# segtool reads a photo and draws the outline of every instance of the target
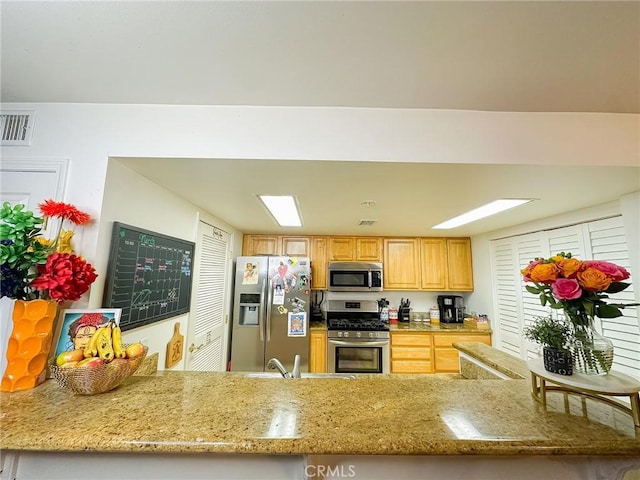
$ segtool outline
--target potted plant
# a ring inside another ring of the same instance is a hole
[[[566,321],[549,316],[547,317],[537,317],[532,325],[525,329],[525,337],[543,346],[543,361],[545,370],[554,373],[562,375],[572,375],[573,371],[573,365],[571,351],[567,348],[571,337],[571,329]]]

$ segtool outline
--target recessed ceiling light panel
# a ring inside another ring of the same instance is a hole
[[[260,199],[280,226],[287,227],[298,227],[302,226],[302,222],[295,197],[287,195],[259,195]]]
[[[498,213],[527,203],[534,199],[499,199],[487,204],[450,219],[430,228],[437,229],[449,229],[464,225],[472,222]]]

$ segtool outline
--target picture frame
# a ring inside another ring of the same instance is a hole
[[[50,360],[50,364],[54,363],[57,356],[62,352],[71,350],[84,348],[95,330],[111,321],[119,326],[122,309],[118,308],[102,308],[98,309],[66,309],[61,311],[57,329],[54,336],[51,351]]]

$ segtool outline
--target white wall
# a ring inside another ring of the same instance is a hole
[[[68,180],[64,200],[91,214],[98,221],[77,237],[76,250],[95,264],[102,276],[107,262],[111,223],[114,219],[169,233],[180,229],[180,236],[195,234],[196,209],[120,169],[107,181],[110,157],[230,158],[381,161],[445,163],[636,166],[638,161],[640,116],[627,114],[491,112],[409,109],[260,107],[71,104],[5,104],[0,107],[4,110],[35,110],[36,116],[31,147],[0,147],[0,156],[14,158],[69,158]],[[177,217],[163,221],[152,202],[135,211],[146,198],[138,191],[140,187]],[[478,302],[470,305],[475,311],[490,313],[484,292],[485,286],[481,276],[476,282]],[[474,256],[476,272],[480,272],[487,248],[480,239],[475,241]],[[97,306],[101,300],[102,286],[101,280],[91,289],[90,306]],[[431,303],[428,297],[420,303]],[[136,335],[147,334],[141,329]]]
[[[100,220],[108,157],[132,156],[151,157],[338,160],[450,163],[638,166],[640,115],[621,114],[488,112],[408,109],[263,107],[4,103],[0,107],[4,110],[35,110],[36,114],[32,143],[30,147],[1,147],[0,156],[16,158],[69,158],[69,173],[65,199]],[[95,261],[98,239],[98,227],[85,229],[79,250],[88,258]]]
[[[101,232],[99,236],[95,266],[98,272],[106,272],[111,236],[112,222],[116,221],[149,230],[195,242],[197,238],[198,222],[200,218],[232,234],[233,238],[241,238],[242,234],[218,219],[201,214],[198,208],[160,186],[150,181],[127,167],[117,160],[113,159],[108,162],[101,216]],[[126,344],[143,340],[149,347],[150,352],[159,352],[158,364],[160,369],[164,369],[166,354],[166,345],[174,333],[174,324],[180,321],[180,331],[186,342],[191,314],[184,314],[124,332],[123,339]],[[105,275],[101,274],[91,288],[90,307],[97,308],[101,306]],[[184,367],[185,356],[173,369],[181,371]],[[235,254],[240,254],[240,249],[234,250]],[[198,285],[192,285],[197,291]]]

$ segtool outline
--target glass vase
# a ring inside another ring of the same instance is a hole
[[[614,347],[612,341],[598,333],[594,326],[594,318],[585,314],[572,313],[565,310],[565,314],[570,321],[572,328],[572,338],[570,344],[570,348],[573,360],[573,368],[574,372],[592,375],[604,375],[608,374],[612,366],[614,354]]]

